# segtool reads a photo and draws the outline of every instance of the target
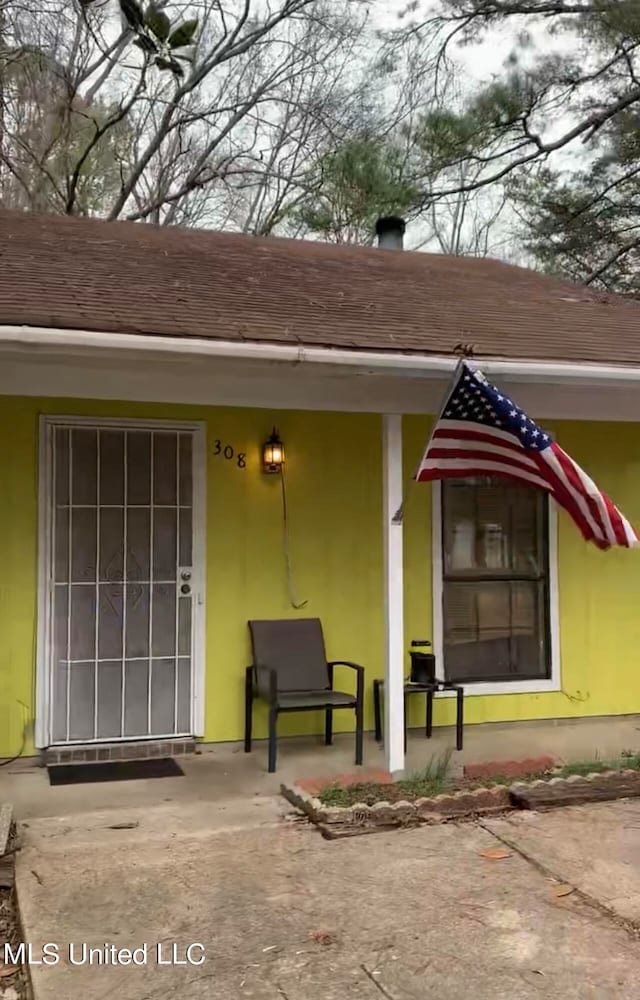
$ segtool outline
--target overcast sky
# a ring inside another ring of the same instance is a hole
[[[548,52],[553,49],[566,52],[571,43],[566,34],[551,37],[541,21],[535,28],[530,19],[511,17],[508,22],[486,34],[484,40],[476,44],[466,45],[456,45],[451,51],[455,53],[455,57],[464,67],[466,73],[476,81],[486,81],[503,69],[505,61],[511,52],[518,47],[517,35],[525,27],[538,47],[542,47]],[[407,19],[399,19],[398,14],[406,5],[406,0],[372,0],[372,12],[375,23],[386,29],[396,28],[410,22]],[[428,13],[429,7],[436,8],[436,2],[422,3],[422,10]],[[520,58],[526,63],[527,53],[520,49]]]
[[[468,46],[457,46],[455,50],[458,58],[475,80],[486,80],[501,69],[503,63],[514,45],[514,30],[493,31],[490,39],[480,44]],[[398,17],[398,11],[406,7],[406,0],[373,0],[372,10],[375,23],[386,29],[396,28],[408,22],[407,18],[401,21]]]

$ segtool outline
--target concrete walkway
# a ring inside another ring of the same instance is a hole
[[[197,1000],[204,996],[224,1000],[398,1000],[541,997],[583,1000],[640,997],[640,952],[634,928],[640,924],[640,802],[619,803],[400,832],[329,843],[295,817],[275,794],[281,781],[353,771],[351,738],[339,738],[331,749],[306,741],[282,741],[278,774],[267,775],[264,745],[247,757],[238,747],[219,747],[184,763],[185,777],[50,788],[45,771],[22,761],[0,770],[0,801],[12,800],[25,843],[17,858],[17,887],[26,936],[36,959],[44,942],[59,946],[59,965],[31,967],[36,1000],[103,1000],[116,994],[120,1000]],[[638,717],[621,720],[467,727],[465,753],[453,757],[476,761],[551,753],[568,760],[613,754],[638,747]],[[81,964],[83,944],[99,949],[148,947],[145,965]],[[410,735],[408,767],[419,768],[450,745],[452,732],[440,729],[428,743],[419,732]],[[206,959],[203,965],[158,965],[157,944],[163,961],[184,960],[187,945],[203,944]],[[383,766],[382,750],[369,739],[364,762],[371,768]],[[488,861],[479,852],[506,844],[510,857]],[[565,895],[556,895],[559,883],[577,887]]]
[[[561,873],[562,878],[599,903],[606,910],[640,928],[640,799],[561,809],[547,813],[526,812],[516,813],[504,818],[484,820],[484,825],[508,845],[512,846],[550,873]]]
[[[639,803],[564,810],[515,823],[493,820],[497,835],[514,842],[507,858],[489,860],[480,852],[503,847],[492,831],[475,824],[449,825],[328,842],[295,818],[274,797],[256,796],[254,800],[164,804],[30,820],[17,862],[18,893],[26,935],[37,951],[44,942],[57,943],[62,960],[56,967],[32,966],[35,1000],[107,1000],[153,1000],[215,998],[219,1000],[388,1000],[537,998],[591,1000],[640,996],[640,949],[635,936],[613,916],[588,903],[577,890],[558,896],[558,882],[518,853],[530,849],[562,881],[581,880],[586,893],[605,894],[613,912],[631,875],[640,882],[640,857],[625,854],[635,835],[620,834],[640,823]],[[82,959],[82,944],[132,949],[148,945],[146,965],[70,965],[69,944],[73,943],[76,962]],[[158,942],[164,959],[184,956],[187,945],[202,943],[206,959],[203,965],[157,965]],[[606,856],[611,864],[598,881],[589,875],[594,859]],[[569,862],[580,851],[580,865]]]

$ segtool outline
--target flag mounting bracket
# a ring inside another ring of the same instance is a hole
[[[460,342],[453,347],[452,352],[454,355],[465,358],[473,358],[478,345],[473,343],[466,343]]]
[[[456,382],[461,370],[465,363],[465,359],[473,356],[474,348],[478,345],[459,343],[452,349],[452,353],[458,357],[458,361],[438,413],[434,422],[434,428],[442,416],[446,406],[447,401]],[[391,525],[402,525],[404,515],[405,501],[403,500],[391,519]],[[415,483],[418,468],[419,464],[409,484],[409,488]],[[430,434],[427,449],[433,437]],[[408,488],[406,494],[408,497]]]

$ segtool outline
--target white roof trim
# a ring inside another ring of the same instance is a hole
[[[458,361],[456,357],[436,356],[265,343],[108,332],[0,325],[0,350],[33,354],[42,348],[77,357],[99,354],[135,351],[158,356],[177,355],[194,358],[205,357],[290,364],[294,366],[317,364],[350,369],[354,372],[412,377],[440,378],[453,372]],[[473,358],[483,371],[492,376],[505,376],[519,382],[611,384],[626,384],[640,382],[640,368],[598,364],[531,360],[514,361]]]

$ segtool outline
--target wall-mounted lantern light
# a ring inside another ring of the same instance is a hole
[[[277,473],[281,471],[285,460],[284,451],[284,446],[279,436],[276,428],[274,427],[271,434],[266,442],[264,443],[262,452],[263,458],[263,468],[265,473]]]

